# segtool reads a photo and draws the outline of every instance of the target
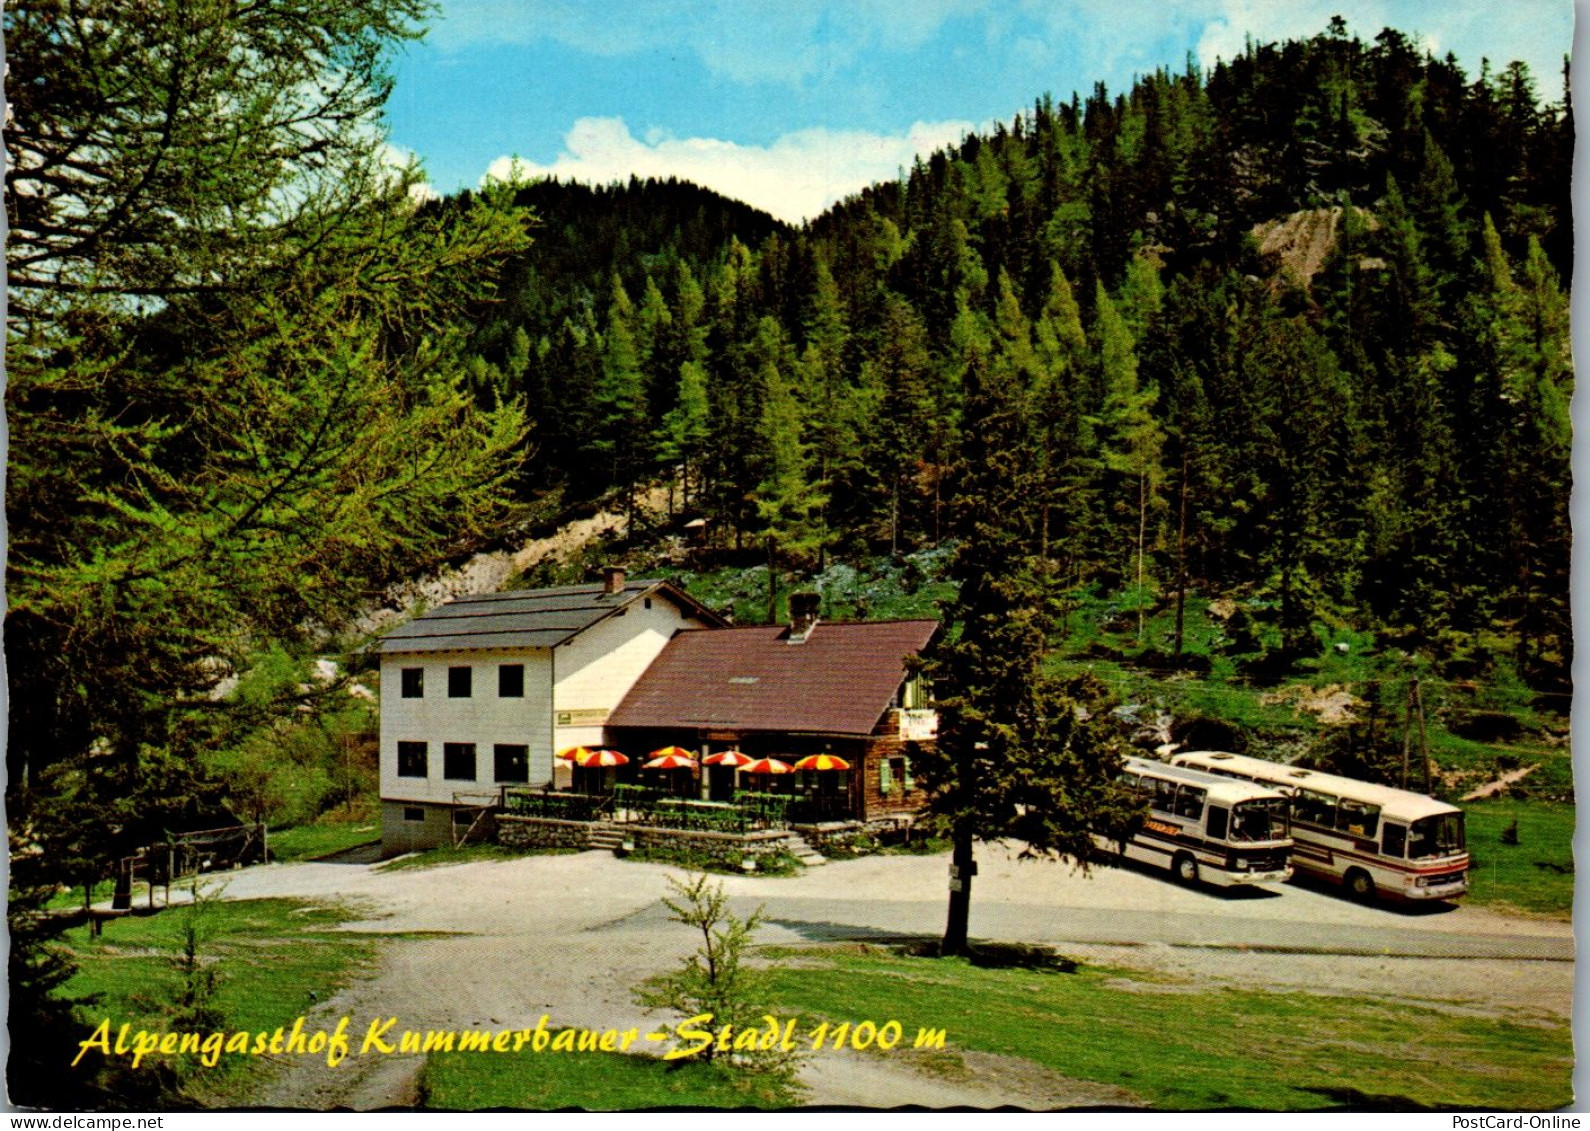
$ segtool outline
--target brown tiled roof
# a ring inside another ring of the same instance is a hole
[[[870,735],[906,674],[905,658],[922,651],[939,626],[934,620],[817,624],[804,642],[792,644],[785,626],[761,626],[679,632],[663,650],[608,719],[608,727],[724,729],[746,731]]]

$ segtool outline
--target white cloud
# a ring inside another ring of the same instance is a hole
[[[970,121],[917,122],[906,133],[893,135],[814,128],[783,135],[768,146],[751,146],[710,138],[678,138],[656,130],[646,130],[645,141],[634,137],[622,118],[580,118],[565,136],[563,153],[546,166],[507,156],[492,162],[486,177],[500,180],[548,177],[599,184],[636,177],[676,178],[691,181],[765,210],[783,220],[796,224],[818,215],[831,204],[877,181],[894,179],[902,168],[909,168],[916,157],[960,141],[975,125]]]
[[[439,198],[439,194],[431,183],[424,178],[422,165],[417,154],[407,148],[383,141],[378,148],[378,159],[383,166],[393,171],[393,179],[412,179],[407,188],[408,197],[418,205]]]

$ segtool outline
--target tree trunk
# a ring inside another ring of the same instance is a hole
[[[770,534],[766,540],[768,577],[768,621],[769,625],[777,623],[777,583],[775,567],[775,544],[774,539]]]
[[[949,895],[947,924],[940,951],[942,957],[968,954],[969,914],[974,863],[973,839],[970,829],[957,828],[953,834],[952,865],[954,869]]]
[[[891,533],[891,560],[898,558],[899,549],[898,534],[899,506],[899,476],[897,473],[894,478],[891,505],[890,529]]]
[[[1182,655],[1184,644],[1184,616],[1186,585],[1186,573],[1185,550],[1188,483],[1188,462],[1186,450],[1182,454],[1177,553],[1176,610],[1174,655],[1179,659]]]
[[[1136,599],[1137,611],[1137,640],[1140,645],[1144,636],[1143,586],[1144,560],[1144,544],[1146,536],[1146,473],[1140,473],[1140,517],[1137,547]]]

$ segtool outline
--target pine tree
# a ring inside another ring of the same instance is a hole
[[[1012,838],[1023,841],[1027,852],[1065,857],[1084,864],[1099,857],[1093,834],[1119,840],[1132,821],[1136,806],[1115,784],[1120,752],[1098,686],[1082,680],[1063,686],[1041,672],[1048,622],[1032,549],[1036,462],[1013,366],[981,355],[972,357],[967,374],[966,426],[953,480],[951,527],[958,544],[950,570],[959,590],[946,612],[946,630],[928,662],[941,716],[937,741],[922,761],[921,774],[930,792],[929,809],[949,833],[953,848],[948,918],[941,953],[949,955],[966,953],[976,842]]]

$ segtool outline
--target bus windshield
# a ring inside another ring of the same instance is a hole
[[[1410,859],[1429,858],[1452,854],[1464,850],[1465,842],[1463,817],[1461,813],[1451,813],[1418,819],[1412,823],[1409,836],[1408,855]]]
[[[1288,804],[1285,798],[1273,798],[1239,802],[1234,806],[1230,835],[1230,840],[1259,841],[1280,839],[1287,837],[1288,819]]]

